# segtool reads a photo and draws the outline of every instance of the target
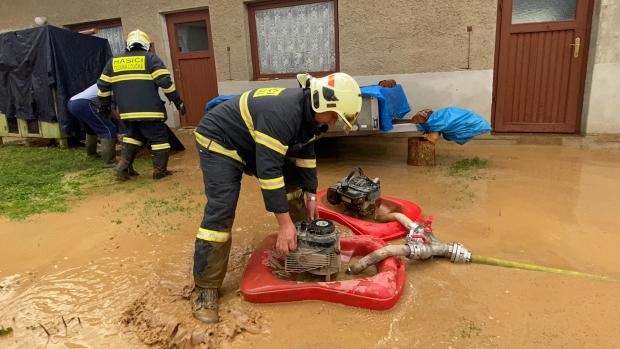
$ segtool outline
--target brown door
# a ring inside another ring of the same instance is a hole
[[[185,127],[197,125],[204,113],[204,109],[207,102],[218,95],[217,86],[217,80],[214,60],[210,27],[209,14],[207,10],[171,14],[166,16],[173,68],[176,86],[186,106],[187,111],[186,115],[181,117],[181,124]]]
[[[496,132],[529,132],[574,133],[579,132],[590,30],[593,0],[499,0],[498,33],[497,37],[493,102],[493,127]]]

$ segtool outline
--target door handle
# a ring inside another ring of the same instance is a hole
[[[574,44],[569,44],[569,45],[574,47],[574,55],[573,53],[574,58],[578,58],[580,49],[580,41],[581,41],[580,37],[576,37],[575,40]]]

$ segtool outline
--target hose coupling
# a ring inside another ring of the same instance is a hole
[[[471,252],[466,248],[465,248],[463,244],[454,242],[448,246],[448,251],[449,257],[451,262],[456,263],[467,263],[471,262]]]

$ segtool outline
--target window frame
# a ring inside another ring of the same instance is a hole
[[[86,22],[66,25],[69,30],[77,32],[86,31],[93,29],[95,30],[116,27],[122,27],[122,23],[121,18],[115,18],[111,19],[90,22]]]
[[[247,4],[252,64],[252,68],[253,80],[267,80],[295,78],[297,73],[277,73],[264,74],[260,72],[260,66],[257,39],[255,12],[258,10],[272,9],[284,7],[289,7],[317,3],[332,2],[334,11],[335,67],[334,71],[307,72],[315,76],[324,76],[336,72],[340,70],[339,41],[338,6],[338,0],[269,0],[250,3]],[[299,73],[307,73],[304,71]]]

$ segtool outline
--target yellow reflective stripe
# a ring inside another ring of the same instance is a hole
[[[101,80],[105,82],[111,83],[112,82],[112,78],[104,74],[101,74],[100,79]]]
[[[247,100],[248,100],[249,93],[250,91],[243,93],[239,101],[239,107],[241,115],[253,139],[256,139],[253,123],[250,112],[249,111]]]
[[[112,77],[105,77],[110,80],[107,80],[103,79],[103,74],[101,78],[104,81],[111,83],[114,83],[122,81],[135,80],[153,80],[153,77],[149,74],[122,74],[124,75],[120,75]]]
[[[285,155],[288,149],[289,148],[276,139],[266,134],[259,131],[255,131],[255,135],[256,135],[255,139],[256,143],[261,144],[283,155]]]
[[[152,144],[151,147],[152,150],[159,150],[170,149],[171,147],[169,143],[164,143],[160,144]]]
[[[166,93],[172,93],[172,92],[176,91],[176,88],[174,83],[168,88],[163,88],[163,92]]]
[[[111,96],[112,92],[110,91],[104,92],[100,90],[98,92],[98,96],[101,97],[107,97]]]
[[[133,112],[131,113],[121,113],[120,115],[121,119],[129,119],[148,118],[164,118],[164,113],[162,112]]]
[[[307,159],[295,158],[295,164],[297,167],[306,168],[316,168],[316,159]]]
[[[159,69],[151,73],[152,78],[154,79],[162,75],[170,75],[170,71],[167,69]]]
[[[271,190],[280,189],[278,188],[283,188],[285,184],[283,176],[271,179],[263,179],[259,178],[259,182],[262,189]]]
[[[230,233],[228,232],[219,231],[211,230],[203,228],[199,228],[199,230],[197,234],[197,238],[200,239],[208,241],[217,242],[224,242],[228,241],[230,237]]]
[[[195,136],[198,143],[202,146],[206,148],[210,151],[224,155],[229,157],[242,163],[245,163],[235,150],[231,150],[224,147],[218,143],[202,135],[195,131],[194,132]]]
[[[123,143],[132,144],[139,146],[141,146],[143,143],[140,141],[130,137],[126,136],[124,136],[123,139]]]

